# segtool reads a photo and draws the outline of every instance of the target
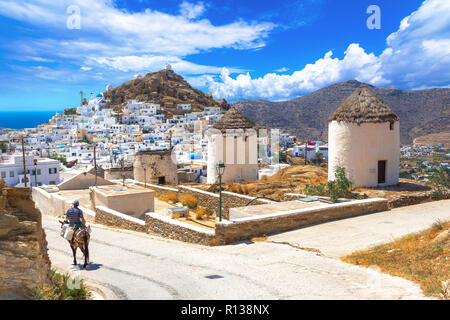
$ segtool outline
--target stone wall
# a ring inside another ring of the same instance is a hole
[[[156,184],[160,183],[158,179],[162,178],[165,180],[164,184],[170,184],[175,185],[178,183],[177,166],[173,161],[171,155],[171,148],[170,150],[152,151],[143,151],[137,152],[134,158],[133,169],[134,167],[134,179],[138,181]]]
[[[212,208],[214,212],[218,215],[219,199],[219,195],[215,193],[208,192],[194,188],[179,185],[180,193],[185,194],[190,194],[196,198],[199,202],[200,206],[208,208]],[[229,219],[229,209],[239,207],[245,206],[251,201],[255,199],[254,197],[247,196],[229,192],[222,191],[222,214],[224,219]],[[259,199],[252,202],[251,205],[254,205],[270,203],[273,202],[268,200],[263,199]]]
[[[167,217],[163,217],[157,214],[151,213],[147,213],[145,222],[148,233],[162,236],[168,238],[185,242],[194,243],[211,246],[216,244],[215,232],[213,230],[209,230],[178,221]]]
[[[435,193],[435,191],[428,191],[426,192],[422,192],[418,193],[408,194],[397,196],[389,199],[389,208],[394,208],[412,205],[428,202],[442,200],[450,198],[450,192]]]
[[[218,246],[241,240],[245,240],[255,236],[267,235],[275,233],[289,230],[304,226],[350,217],[387,210],[388,208],[388,203],[386,199],[369,199],[323,206],[291,211],[252,218],[247,218],[237,219],[233,222],[223,221],[216,224],[215,232]]]
[[[103,206],[97,206],[95,209],[96,214],[95,217],[95,222],[100,223],[107,226],[111,226],[118,227],[129,230],[142,232],[146,232],[145,221],[131,217],[127,215],[113,210]]]
[[[326,204],[316,207],[281,212],[253,217],[237,219],[232,222],[224,221],[216,224],[215,230],[210,230],[166,217],[153,213],[146,213],[144,221],[107,208],[92,201],[94,209],[95,222],[125,229],[153,234],[181,241],[206,245],[223,245],[237,241],[249,239],[255,236],[272,234],[289,230],[304,226],[381,211],[388,210],[388,199],[367,199],[335,204]],[[203,206],[218,207],[218,195],[190,187],[182,186],[178,189],[149,184],[148,187],[162,193],[168,192],[189,193],[193,195],[199,200],[199,204]],[[224,208],[244,206],[254,198],[223,191]],[[265,199],[258,199],[251,204],[264,204],[273,202]]]
[[[104,174],[104,178],[107,180],[118,180],[123,179],[123,176],[125,176],[125,179],[134,179],[134,174],[132,165],[128,167],[125,167],[123,172],[121,168],[114,168],[106,169]]]
[[[72,205],[72,201],[69,200],[55,193],[49,193],[42,189],[38,187],[33,187],[32,198],[34,202],[37,209],[44,214],[56,217],[62,217]],[[95,212],[89,208],[87,208],[80,206],[79,208],[83,211],[86,221],[91,222],[95,222]]]
[[[47,251],[47,244],[45,232],[42,228],[41,217],[40,211],[36,209],[31,198],[30,190],[27,188],[6,188],[0,185],[0,299],[19,298],[27,298],[34,287],[45,284],[50,285],[50,263]]]

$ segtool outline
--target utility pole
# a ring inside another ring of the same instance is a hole
[[[125,186],[125,182],[124,167],[124,160],[122,157],[121,162],[122,174],[123,186]]]
[[[307,165],[307,154],[308,140],[305,140],[305,165]]]
[[[25,155],[24,142],[24,138],[22,135],[21,137],[22,153],[23,157],[23,161],[24,177],[24,184],[25,188],[27,187],[27,183],[26,168],[26,160]]]
[[[96,144],[94,141],[94,162],[95,178],[95,186],[97,186],[97,170],[96,155]]]

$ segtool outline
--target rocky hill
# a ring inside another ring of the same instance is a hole
[[[199,90],[195,89],[181,76],[177,74],[171,69],[165,69],[157,72],[149,73],[143,77],[136,78],[108,91],[104,92],[104,96],[107,101],[106,108],[119,108],[130,99],[136,99],[140,101],[156,103],[161,105],[161,110],[167,114],[176,114],[183,113],[176,109],[177,104],[191,104],[192,111],[200,111],[207,107],[220,107],[226,110],[230,107],[226,100],[215,100],[211,94],[206,94]]]
[[[246,100],[233,103],[234,106],[250,119],[266,127],[281,128],[301,139],[327,139],[328,118],[337,107],[357,88],[362,84],[354,79],[329,86],[302,97],[288,101],[278,102],[273,102],[262,100]],[[442,132],[448,130],[450,122],[450,89],[402,90],[391,88],[376,87],[369,85],[371,89],[380,98],[399,116],[401,125],[401,143],[411,143],[416,137],[428,134]]]

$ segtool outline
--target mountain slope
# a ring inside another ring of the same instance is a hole
[[[218,101],[213,99],[212,94],[206,94],[196,89],[192,88],[188,82],[182,77],[170,69],[165,69],[157,72],[149,73],[144,77],[136,78],[108,91],[104,92],[104,97],[108,102],[105,108],[116,108],[122,106],[128,99],[136,99],[140,101],[149,102],[160,104],[163,111],[170,114],[181,113],[176,110],[177,104],[191,104],[192,111],[200,111],[207,107],[220,107],[229,110],[229,106],[225,99]]]
[[[269,127],[281,128],[300,138],[327,140],[328,117],[335,111],[338,106],[362,84],[354,79],[332,85],[321,89],[305,96],[288,101],[278,102],[273,102],[262,100],[249,100],[239,101],[232,104],[246,116],[259,124]],[[401,129],[401,143],[410,143],[415,138],[422,135],[444,131],[450,124],[450,89],[404,90],[377,87],[369,85],[370,89],[394,111],[400,119]]]

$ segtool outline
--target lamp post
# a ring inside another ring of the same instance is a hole
[[[219,177],[219,221],[222,221],[222,196],[221,194],[222,190],[221,186],[222,180],[222,175],[224,174],[225,168],[225,164],[221,161],[216,164],[216,170]]]
[[[34,159],[35,176],[35,187],[37,187],[37,165],[38,159]]]

